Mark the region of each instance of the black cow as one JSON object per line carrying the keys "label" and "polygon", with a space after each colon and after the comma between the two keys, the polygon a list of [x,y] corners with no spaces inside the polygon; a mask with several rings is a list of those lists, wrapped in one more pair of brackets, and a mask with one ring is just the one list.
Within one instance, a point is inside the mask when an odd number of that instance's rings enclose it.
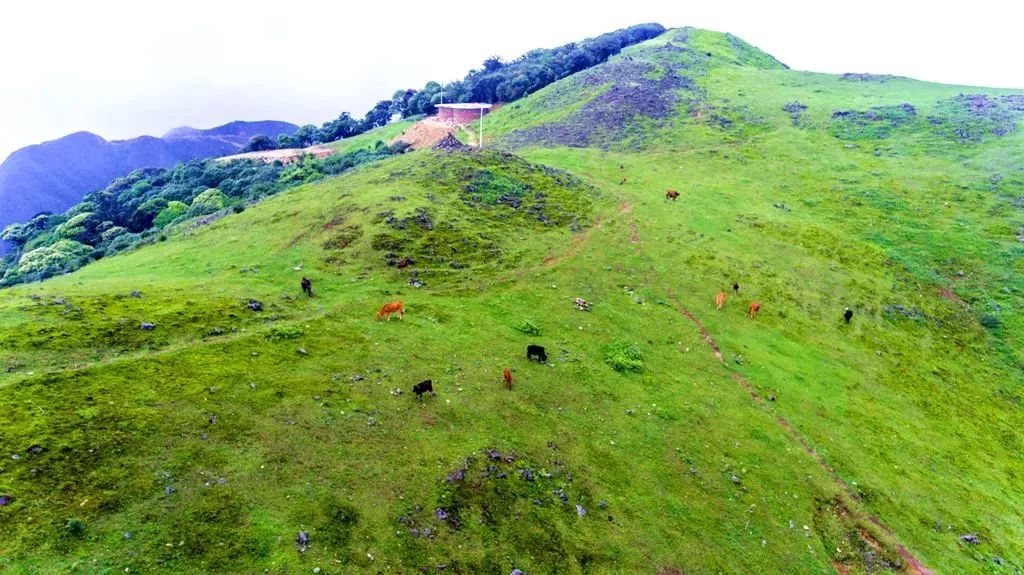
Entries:
{"label": "black cow", "polygon": [[422,401],[422,395],[425,393],[430,393],[431,397],[435,395],[432,384],[432,380],[428,379],[414,385],[412,389],[413,393],[415,393],[420,401]]}
{"label": "black cow", "polygon": [[740,287],[738,283],[734,283],[733,286],[734,293],[738,293]]}
{"label": "black cow", "polygon": [[850,308],[846,307],[844,312],[843,317],[846,323],[849,323],[853,316],[853,312]]}
{"label": "black cow", "polygon": [[528,345],[527,350],[527,356],[529,361],[535,359],[542,363],[547,363],[547,356],[545,350],[542,346],[534,345]]}
{"label": "black cow", "polygon": [[301,287],[303,292],[309,297],[313,297],[313,294],[311,280],[305,277],[301,278]]}

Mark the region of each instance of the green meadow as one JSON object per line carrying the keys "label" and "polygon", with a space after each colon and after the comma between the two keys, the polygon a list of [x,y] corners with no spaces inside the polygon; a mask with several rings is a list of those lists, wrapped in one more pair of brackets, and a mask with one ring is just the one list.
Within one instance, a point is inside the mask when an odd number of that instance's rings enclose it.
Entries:
{"label": "green meadow", "polygon": [[[485,117],[485,150],[411,152],[280,193],[247,209],[50,280],[0,290],[0,496],[0,573],[310,573],[652,573],[1019,573],[1024,567],[1023,279],[1024,103],[1010,91],[941,85],[888,77],[851,78],[793,71],[733,36],[684,28],[623,51],[606,64],[564,79]],[[338,144],[343,152],[392,138],[412,124],[395,124]],[[404,301],[405,319],[375,320],[381,304]],[[418,401],[411,387],[430,378],[437,395]],[[547,364],[525,358],[530,343],[546,347]],[[301,277],[312,279],[315,298],[301,295]],[[606,99],[623,119],[592,109]],[[514,376],[511,391],[501,378],[507,366]]]}

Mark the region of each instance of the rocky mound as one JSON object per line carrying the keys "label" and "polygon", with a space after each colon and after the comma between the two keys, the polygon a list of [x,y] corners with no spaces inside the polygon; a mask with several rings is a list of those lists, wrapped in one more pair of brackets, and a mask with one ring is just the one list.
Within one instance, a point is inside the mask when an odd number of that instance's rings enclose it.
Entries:
{"label": "rocky mound", "polygon": [[453,133],[449,132],[436,143],[433,147],[434,150],[449,151],[448,152],[462,149],[467,147],[455,137]]}

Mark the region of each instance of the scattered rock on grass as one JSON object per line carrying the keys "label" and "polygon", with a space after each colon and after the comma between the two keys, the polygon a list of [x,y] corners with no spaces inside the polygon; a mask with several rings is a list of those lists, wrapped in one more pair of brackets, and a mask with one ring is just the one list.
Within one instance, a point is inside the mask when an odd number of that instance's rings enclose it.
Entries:
{"label": "scattered rock on grass", "polygon": [[788,113],[792,119],[793,125],[799,125],[800,115],[807,109],[807,105],[798,101],[793,101],[783,106],[782,110]]}
{"label": "scattered rock on grass", "polygon": [[248,308],[255,312],[259,312],[263,310],[263,305],[259,300],[250,299],[247,305]]}
{"label": "scattered rock on grass", "polygon": [[14,497],[10,495],[5,494],[0,496],[0,507],[3,507],[9,505],[14,502]]}
{"label": "scattered rock on grass", "polygon": [[840,78],[841,81],[854,82],[870,82],[883,83],[895,78],[895,76],[884,74],[856,73],[844,73]]}
{"label": "scattered rock on grass", "polygon": [[959,537],[960,540],[966,543],[976,545],[981,543],[976,534],[964,534]]}
{"label": "scattered rock on grass", "polygon": [[154,330],[156,326],[154,323],[148,322],[142,322],[140,325],[140,329],[144,330],[145,331],[150,331]]}

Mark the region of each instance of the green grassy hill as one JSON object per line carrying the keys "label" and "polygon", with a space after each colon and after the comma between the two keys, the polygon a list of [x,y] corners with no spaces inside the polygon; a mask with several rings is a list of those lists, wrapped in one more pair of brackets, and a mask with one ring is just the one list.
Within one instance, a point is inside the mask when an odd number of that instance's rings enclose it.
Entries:
{"label": "green grassy hill", "polygon": [[[929,84],[901,78],[797,73],[731,35],[681,28],[487,115],[484,151],[409,153],[274,196],[249,209],[56,279],[0,290],[0,502],[0,571],[17,573],[357,573],[796,573],[1019,573],[1024,567],[1022,405],[1024,142],[1024,98],[1007,91]],[[407,305],[405,321],[375,321],[376,309],[397,298]],[[410,387],[430,377],[438,394],[418,403]],[[547,366],[525,359],[529,343],[547,348]],[[316,298],[300,295],[302,276],[313,279]],[[513,370],[513,390],[500,379],[505,366]],[[746,313],[752,299],[763,305],[755,320]],[[730,294],[723,310],[714,309],[718,291]]]}

